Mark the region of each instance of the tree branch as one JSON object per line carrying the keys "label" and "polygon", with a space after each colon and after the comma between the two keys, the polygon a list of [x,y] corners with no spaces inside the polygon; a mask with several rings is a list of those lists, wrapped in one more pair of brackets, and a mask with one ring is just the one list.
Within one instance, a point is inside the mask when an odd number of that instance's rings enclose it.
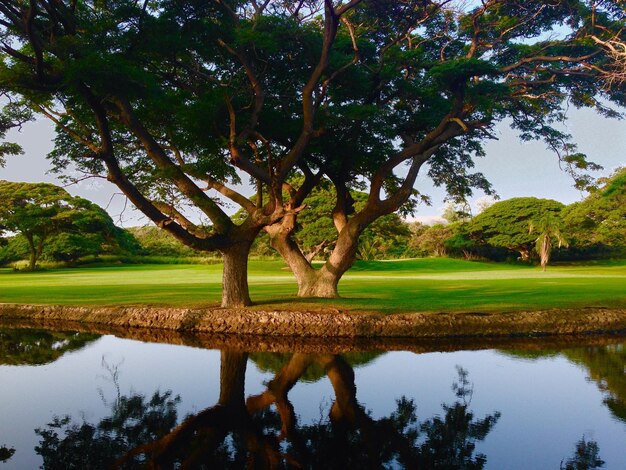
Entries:
{"label": "tree branch", "polygon": [[163,149],[146,128],[141,123],[136,116],[130,104],[126,99],[119,97],[113,97],[112,101],[119,110],[119,118],[142,143],[147,154],[160,169],[168,172],[171,178],[181,192],[188,198],[211,219],[217,233],[227,234],[232,228],[234,224],[218,205],[209,197],[183,172],[179,166],[172,162]]}

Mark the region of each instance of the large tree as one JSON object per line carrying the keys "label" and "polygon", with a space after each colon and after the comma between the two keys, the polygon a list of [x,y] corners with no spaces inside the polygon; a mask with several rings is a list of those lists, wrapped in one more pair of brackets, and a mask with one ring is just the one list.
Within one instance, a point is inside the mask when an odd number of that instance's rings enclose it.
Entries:
{"label": "large tree", "polygon": [[[452,200],[462,201],[477,187],[489,192],[490,187],[481,174],[470,174],[474,156],[482,156],[484,140],[491,138],[494,125],[506,119],[523,140],[541,139],[555,152],[566,170],[573,175],[579,188],[585,188],[590,181],[579,172],[598,168],[577,152],[568,135],[558,129],[566,117],[564,103],[580,107],[590,107],[607,116],[618,115],[606,107],[607,102],[624,103],[624,87],[602,87],[601,83],[612,63],[597,37],[613,38],[624,32],[624,12],[620,2],[557,1],[553,2],[487,0],[472,8],[455,10],[451,1],[441,9],[427,2],[366,2],[350,16],[358,51],[358,64],[333,87],[337,104],[330,109],[330,125],[320,143],[320,156],[312,155],[307,161],[319,161],[336,188],[337,197],[332,215],[336,231],[336,244],[326,264],[320,269],[315,269],[305,259],[291,235],[298,214],[293,214],[266,228],[272,236],[274,245],[289,263],[298,280],[300,296],[337,296],[337,283],[355,259],[359,234],[376,219],[397,209],[414,195],[414,185],[420,168],[427,164],[428,174],[437,185],[445,185]],[[364,207],[355,208],[349,192],[355,184],[366,185],[369,195]],[[296,206],[302,202],[295,196],[291,203]]]}
{"label": "large tree", "polygon": [[560,202],[548,199],[526,198],[514,198],[498,202],[493,205],[472,219],[465,227],[467,237],[477,243],[484,244],[519,252],[521,260],[530,260],[534,247],[543,245],[537,245],[538,235],[533,232],[539,231],[540,239],[546,236],[551,237],[555,231],[555,223],[548,222],[559,218],[559,214],[565,206]]}
{"label": "large tree", "polygon": [[51,238],[63,234],[94,234],[102,243],[107,234],[111,239],[116,228],[111,218],[102,208],[80,197],[73,197],[63,188],[47,183],[32,183],[12,182],[0,180],[0,235],[6,231],[20,234],[26,240],[29,254],[29,269],[34,270],[38,261]]}
{"label": "large tree", "polygon": [[[551,125],[564,119],[563,102],[593,107],[610,116],[604,100],[625,101],[621,88],[598,89],[608,51],[591,38],[614,38],[622,26],[620,2],[557,0],[553,2],[487,0],[474,9],[459,6],[464,2],[412,0],[290,1],[156,1],[64,2],[4,0],[0,2],[3,66],[0,72],[0,87],[25,108],[55,120],[59,132],[52,160],[63,173],[70,163],[87,175],[106,177],[118,185],[134,204],[154,222],[194,249],[220,251],[224,257],[224,306],[248,305],[246,262],[251,242],[264,227],[298,278],[300,295],[337,296],[337,283],[356,257],[359,236],[371,222],[398,209],[410,199],[418,171],[428,161],[430,176],[456,197],[465,197],[473,187],[490,188],[482,176],[467,173],[494,124],[508,117],[524,139],[543,138],[571,168],[588,165],[561,133]],[[338,195],[331,215],[338,234],[332,253],[323,268],[315,271],[290,236],[306,197],[324,174],[332,180]],[[216,194],[230,199],[248,213],[243,223],[235,225],[215,199]],[[253,202],[233,188],[242,171],[258,187]],[[367,204],[355,211],[350,192],[358,182],[368,191]],[[294,187],[286,182],[295,171],[303,175],[302,184]],[[210,223],[191,218],[188,206],[195,206]]]}
{"label": "large tree", "polygon": [[[135,206],[153,222],[193,249],[222,252],[224,263],[222,306],[242,306],[250,303],[246,274],[249,247],[262,227],[300,209],[281,199],[284,180],[299,164],[316,132],[316,116],[333,81],[353,62],[354,53],[349,31],[340,21],[360,0],[336,4],[331,1],[169,1],[31,1],[0,1],[1,53],[0,87],[20,111],[44,115],[55,122],[58,133],[52,159],[56,170],[67,175],[71,167],[81,176],[104,177],[116,184]],[[218,197],[239,205],[248,215],[238,226],[228,216]],[[235,189],[242,173],[257,186],[257,197],[251,201]],[[307,173],[297,193],[306,194],[323,173]]]}
{"label": "large tree", "polygon": [[626,168],[617,169],[611,177],[601,180],[598,188],[590,193],[584,200],[567,206],[563,212],[563,219],[573,246],[582,249],[603,248],[610,253],[617,254],[626,250]]}

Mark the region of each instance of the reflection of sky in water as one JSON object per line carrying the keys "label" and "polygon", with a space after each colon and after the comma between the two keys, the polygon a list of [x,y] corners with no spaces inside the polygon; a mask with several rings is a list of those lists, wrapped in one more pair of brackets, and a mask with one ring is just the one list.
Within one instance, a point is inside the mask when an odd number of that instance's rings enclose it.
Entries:
{"label": "reflection of sky in water", "polygon": [[[588,371],[559,356],[532,361],[516,358],[493,351],[416,354],[406,352],[391,352],[378,357],[370,363],[355,369],[358,401],[377,418],[389,415],[395,408],[395,400],[403,395],[416,400],[418,420],[424,421],[442,413],[441,403],[452,404],[456,398],[451,386],[457,377],[455,366],[459,365],[468,371],[474,390],[470,408],[476,420],[500,410],[501,417],[484,442],[477,442],[476,453],[486,453],[488,469],[558,469],[561,462],[571,456],[576,442],[583,436],[597,441],[607,469],[619,468],[626,461],[625,426],[612,417],[595,382],[587,381]],[[144,343],[105,336],[81,350],[67,354],[52,364],[34,367],[0,366],[0,444],[16,447],[16,454],[2,468],[38,468],[41,460],[32,453],[38,439],[33,430],[50,422],[54,415],[70,414],[75,418],[95,422],[108,411],[99,395],[99,390],[111,401],[117,393],[102,365],[102,357],[111,366],[118,365],[120,390],[123,395],[133,391],[150,395],[156,390],[171,390],[182,398],[178,419],[217,403],[219,391],[220,352],[189,347]],[[334,396],[329,380],[325,377],[312,384],[298,383],[288,394],[302,425],[326,417]],[[260,372],[249,362],[246,380],[246,396],[261,393],[272,374]]]}

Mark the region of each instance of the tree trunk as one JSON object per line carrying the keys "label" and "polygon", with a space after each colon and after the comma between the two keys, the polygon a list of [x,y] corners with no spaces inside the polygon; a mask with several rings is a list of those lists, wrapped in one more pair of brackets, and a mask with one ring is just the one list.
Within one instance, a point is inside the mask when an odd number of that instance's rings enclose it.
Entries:
{"label": "tree trunk", "polygon": [[31,250],[29,262],[29,270],[31,271],[35,271],[36,267],[37,259],[36,252]]}
{"label": "tree trunk", "polygon": [[338,354],[333,356],[322,356],[320,362],[324,367],[332,385],[335,395],[335,400],[331,406],[330,415],[331,421],[335,426],[340,425],[345,422],[350,424],[355,425],[362,412],[357,400],[356,395],[355,375],[352,367]]}
{"label": "tree trunk", "polygon": [[362,230],[357,222],[352,219],[341,231],[330,257],[323,267],[318,270],[314,269],[296,243],[290,236],[291,230],[282,228],[277,226],[266,229],[270,236],[272,246],[279,252],[294,274],[298,284],[298,297],[338,298],[338,283],[342,276],[352,265],[356,258],[359,236]]}
{"label": "tree trunk", "polygon": [[551,239],[549,234],[543,234],[542,237],[540,249],[540,264],[542,268],[542,271],[546,272],[546,268],[550,257],[552,246]]}
{"label": "tree trunk", "polygon": [[338,289],[338,283],[341,277],[334,274],[329,271],[325,265],[319,270],[312,269],[312,273],[299,273],[294,271],[298,284],[298,297],[339,298]]}
{"label": "tree trunk", "polygon": [[243,411],[245,408],[245,374],[248,358],[248,354],[244,352],[234,351],[221,351],[220,379],[220,393],[218,402],[220,405],[228,407],[238,411]]}
{"label": "tree trunk", "polygon": [[334,298],[338,297],[337,285],[340,277],[335,276],[327,270],[325,266],[318,270],[314,269],[308,259],[302,252],[296,243],[290,236],[290,231],[283,231],[279,229],[274,231],[269,231],[272,247],[278,251],[293,273],[298,284],[298,297],[311,297]]}
{"label": "tree trunk", "polygon": [[29,270],[33,272],[36,268],[36,264],[39,257],[37,248],[34,242],[33,236],[29,234],[25,234],[29,247],[30,254],[29,259]]}
{"label": "tree trunk", "polygon": [[249,294],[247,271],[248,257],[251,245],[251,242],[242,242],[222,250],[223,262],[222,307],[229,308],[245,307],[252,304]]}
{"label": "tree trunk", "polygon": [[520,259],[523,261],[529,261],[530,259],[530,250],[528,249],[522,248],[518,249],[518,250],[520,254]]}

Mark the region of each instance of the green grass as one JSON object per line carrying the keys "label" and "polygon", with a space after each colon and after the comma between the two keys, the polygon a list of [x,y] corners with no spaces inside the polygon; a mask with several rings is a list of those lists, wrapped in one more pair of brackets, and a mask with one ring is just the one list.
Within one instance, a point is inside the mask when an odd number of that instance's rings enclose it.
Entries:
{"label": "green grass", "polygon": [[[296,281],[281,261],[251,261],[249,271],[250,291],[257,308],[305,309],[325,306],[356,311],[378,311],[382,313],[417,311],[431,312],[476,311],[502,311],[593,306],[626,308],[626,260],[552,265],[545,274],[537,267],[429,258],[413,260],[358,262],[344,277],[339,286],[342,299],[296,299]],[[0,303],[86,305],[136,305],[215,306],[219,304],[221,289],[221,265],[121,265],[117,266],[49,270],[32,273],[16,273],[8,269],[0,269]]]}

